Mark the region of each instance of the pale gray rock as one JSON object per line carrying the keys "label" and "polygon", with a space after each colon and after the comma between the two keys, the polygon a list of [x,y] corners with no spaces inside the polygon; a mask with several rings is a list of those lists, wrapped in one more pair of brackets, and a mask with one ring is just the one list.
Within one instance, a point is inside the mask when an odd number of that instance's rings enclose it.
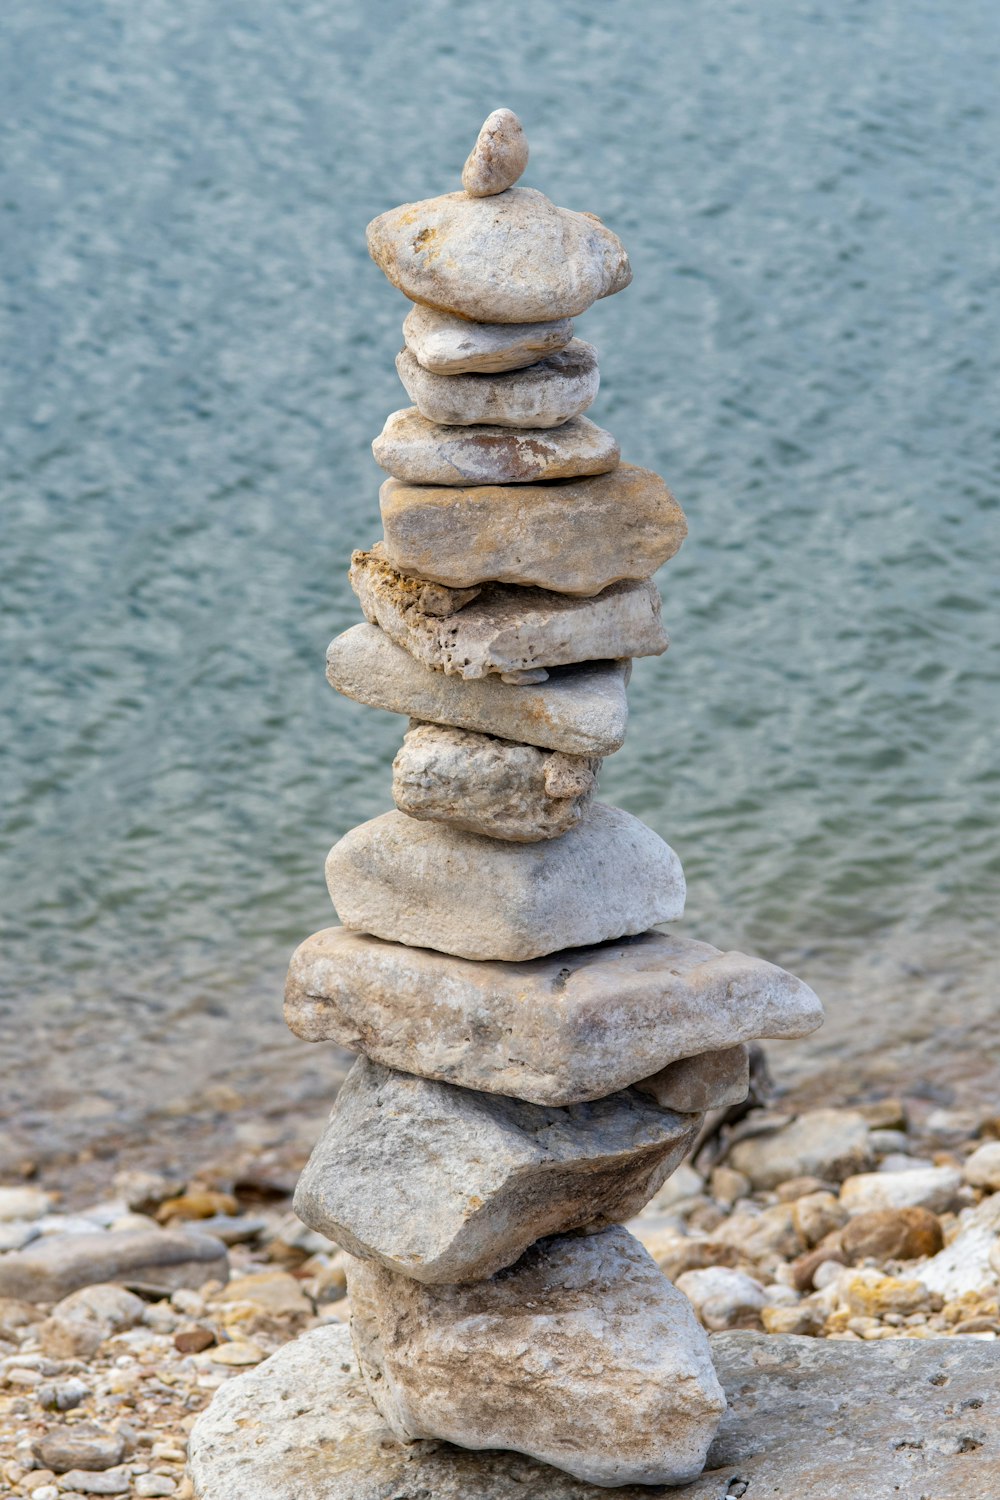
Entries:
{"label": "pale gray rock", "polygon": [[628,287],[633,275],[622,243],[593,215],[559,208],[537,190],[515,187],[498,196],[476,199],[459,192],[400,206],[377,217],[367,228],[368,252],[390,281],[414,302],[480,323],[517,323],[552,321],[581,314],[596,300]]}
{"label": "pale gray rock", "polygon": [[415,305],[404,320],[403,333],[406,345],[423,367],[437,374],[501,373],[533,364],[566,346],[573,337],[573,321],[568,318],[524,324],[475,323],[450,314]]}
{"label": "pale gray rock", "polygon": [[333,927],[311,936],[293,955],[285,988],[285,1017],[292,1031],[306,1041],[331,1041],[390,1066],[469,1088],[514,1096],[542,1104],[566,1104],[595,1099],[633,1084],[682,1057],[757,1038],[793,1038],[807,1035],[822,1023],[822,1008],[814,992],[796,977],[762,960],[660,932],[518,963],[474,962]]}
{"label": "pale gray rock", "polygon": [[995,1292],[1000,1278],[998,1251],[1000,1244],[1000,1195],[992,1195],[962,1214],[958,1231],[945,1248],[924,1262],[915,1273],[928,1290],[940,1294],[947,1300],[957,1299],[967,1294],[991,1290]]}
{"label": "pale gray rock", "polygon": [[852,1214],[890,1208],[923,1207],[937,1213],[946,1212],[955,1206],[962,1186],[961,1172],[958,1168],[926,1166],[903,1171],[862,1173],[850,1176],[843,1183],[840,1196],[841,1203]]}
{"label": "pale gray rock", "polygon": [[39,1188],[31,1186],[0,1186],[0,1223],[19,1221],[32,1221],[40,1218],[48,1212],[52,1203],[51,1195]]}
{"label": "pale gray rock", "polygon": [[462,186],[472,197],[486,197],[498,194],[512,187],[523,174],[529,158],[529,150],[522,124],[514,112],[505,107],[492,112],[482,126],[472,151],[466,161],[462,174]]}
{"label": "pale gray rock", "polygon": [[656,1100],[663,1107],[685,1112],[704,1111],[731,1106],[745,1100],[749,1092],[749,1052],[744,1044],[725,1049],[709,1051],[672,1062],[659,1072],[641,1081],[637,1086]]}
{"label": "pale gray rock", "polygon": [[603,661],[551,671],[543,684],[510,685],[494,675],[474,682],[448,676],[425,667],[376,627],[362,623],[337,636],[327,650],[327,680],[337,691],[367,705],[423,720],[451,725],[571,754],[608,756],[622,746],[629,714],[625,690],[630,670],[630,662]]}
{"label": "pale gray rock", "polygon": [[992,1193],[1000,1191],[1000,1139],[986,1142],[975,1149],[966,1160],[963,1167],[963,1177],[968,1184]]}
{"label": "pale gray rock", "polygon": [[398,810],[413,818],[446,823],[456,828],[494,838],[518,842],[530,842],[557,837],[577,824],[592,800],[601,761],[596,757],[570,756],[446,726],[419,723],[410,728],[393,762],[392,796]]}
{"label": "pale gray rock", "polygon": [[722,1266],[711,1266],[684,1272],[676,1278],[675,1285],[691,1302],[701,1323],[710,1330],[717,1331],[734,1328],[756,1328],[760,1326],[760,1312],[769,1302],[762,1284],[742,1271]]}
{"label": "pale gray rock", "polygon": [[352,1337],[369,1393],[392,1431],[402,1440],[438,1438],[472,1449],[514,1449],[601,1486],[681,1483],[699,1474],[726,1403],[704,1336],[685,1297],[675,1290],[637,1240],[617,1226],[597,1233],[544,1239],[507,1270],[472,1286],[429,1287],[362,1260],[348,1264]]}
{"label": "pale gray rock", "polygon": [[380,436],[372,444],[373,455],[380,466],[406,485],[489,486],[530,483],[602,474],[616,469],[621,451],[615,438],[582,415],[553,428],[525,429],[483,425],[453,427],[428,421],[415,406],[390,414]]}
{"label": "pale gray rock", "polygon": [[352,553],[350,582],[367,619],[427,667],[471,681],[489,675],[518,679],[529,673],[527,681],[543,681],[548,668],[595,660],[602,651],[616,659],[660,655],[667,649],[668,639],[662,625],[660,595],[651,580],[617,583],[586,599],[542,590],[487,583],[476,597],[454,613],[442,616],[425,614],[414,595],[417,581],[389,567],[377,548]]}
{"label": "pale gray rock", "polygon": [[97,1473],[81,1469],[69,1470],[60,1477],[59,1490],[90,1495],[128,1495],[132,1488],[131,1472],[127,1467],[110,1469]]}
{"label": "pale gray rock", "polygon": [[96,1352],[102,1342],[113,1335],[134,1326],[142,1320],[147,1305],[141,1299],[124,1287],[111,1283],[84,1286],[58,1302],[47,1319],[37,1328],[37,1336],[43,1352],[57,1359],[88,1358]]}
{"label": "pale gray rock", "polygon": [[465,427],[483,425],[517,429],[546,429],[556,427],[582,414],[593,402],[599,389],[599,367],[595,348],[576,337],[562,349],[529,367],[501,374],[439,375],[425,369],[405,346],[396,359],[396,368],[409,399],[430,423]]}
{"label": "pale gray rock", "polygon": [[519,961],[569,947],[615,939],[682,916],[685,896],[684,876],[677,855],[656,833],[622,810],[594,803],[581,823],[560,838],[533,844],[503,842],[390,812],[354,828],[334,846],[326,860],[326,881],[331,898],[343,926],[390,940],[472,959]]}
{"label": "pale gray rock", "polygon": [[462,589],[489,581],[525,586],[532,585],[567,594],[593,595],[620,580],[648,578],[679,549],[688,531],[684,513],[659,475],[637,466],[622,464],[608,474],[557,483],[479,486],[472,488],[407,484],[393,478],[383,483],[379,494],[385,541],[381,546],[387,562],[404,573]]}
{"label": "pale gray rock", "polygon": [[80,1288],[100,1282],[117,1281],[133,1289],[167,1294],[180,1287],[197,1287],[209,1279],[228,1280],[228,1259],[225,1246],[207,1236],[173,1230],[99,1231],[88,1234],[51,1235],[0,1259],[0,1295],[35,1302],[56,1302]]}
{"label": "pale gray rock", "polygon": [[299,1218],[352,1254],[429,1285],[481,1281],[514,1262],[538,1238],[578,1228],[622,1221],[638,1213],[690,1150],[702,1117],[661,1109],[637,1091],[627,1090],[591,1103],[555,1108],[468,1090],[385,1068],[361,1056],[344,1080],[328,1123],[300,1179],[293,1203]]}
{"label": "pale gray rock", "polygon": [[747,1175],[756,1189],[770,1189],[795,1177],[810,1176],[826,1181],[839,1182],[870,1165],[873,1159],[866,1120],[858,1113],[850,1110],[822,1109],[802,1114],[780,1130],[739,1141],[728,1154],[728,1164]]}
{"label": "pale gray rock", "polygon": [[32,1444],[33,1451],[41,1466],[60,1474],[73,1470],[96,1471],[106,1470],[121,1463],[126,1454],[126,1442],[121,1433],[105,1429],[92,1422],[84,1421],[71,1424],[64,1424],[45,1433]]}

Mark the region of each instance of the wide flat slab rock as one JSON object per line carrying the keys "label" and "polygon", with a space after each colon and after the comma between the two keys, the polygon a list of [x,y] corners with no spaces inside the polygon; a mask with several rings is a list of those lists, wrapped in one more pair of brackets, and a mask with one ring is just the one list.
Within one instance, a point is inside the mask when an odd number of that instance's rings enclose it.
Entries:
{"label": "wide flat slab rock", "polygon": [[379,437],[373,441],[372,450],[377,463],[399,480],[411,485],[505,485],[597,475],[616,469],[621,450],[613,436],[582,415],[550,428],[511,428],[488,425],[450,426],[428,420],[415,406],[391,413]]}
{"label": "wide flat slab rock", "polygon": [[225,1283],[230,1273],[226,1245],[205,1234],[169,1229],[152,1228],[48,1235],[21,1250],[0,1256],[0,1296],[35,1302],[57,1302],[82,1287],[110,1282],[163,1295],[180,1288],[194,1288],[213,1278]]}
{"label": "wide flat slab rock", "polygon": [[293,955],[285,988],[285,1017],[293,1033],[308,1041],[332,1041],[391,1066],[469,1088],[514,1096],[544,1104],[566,1104],[600,1097],[648,1077],[678,1060],[760,1038],[804,1037],[822,1023],[822,1007],[812,989],[789,973],[760,959],[653,930],[627,939],[517,963],[475,962],[332,927],[310,937]]}
{"label": "wide flat slab rock", "polygon": [[590,1103],[556,1109],[469,1090],[385,1068],[361,1057],[345,1078],[327,1125],[298,1182],[294,1206],[299,1218],[352,1254],[429,1285],[480,1281],[516,1261],[537,1238],[594,1224],[623,1222],[641,1211],[690,1151],[702,1119],[701,1113],[677,1113],[633,1089]]}
{"label": "wide flat slab rock", "polygon": [[[621,1500],[720,1500],[743,1489],[746,1500],[857,1500],[994,1500],[1000,1489],[1000,1424],[996,1411],[996,1345],[966,1337],[857,1343],[729,1331],[710,1336],[710,1350],[729,1405],[700,1479],[675,1489],[627,1485],[610,1492]],[[312,1331],[220,1389],[191,1431],[190,1468],[198,1500],[380,1500],[400,1496],[447,1500],[608,1500],[609,1491],[518,1454],[500,1451],[474,1452],[439,1442],[396,1443],[367,1394],[347,1328],[333,1325]]]}
{"label": "wide flat slab rock", "polygon": [[594,216],[557,207],[538,190],[516,187],[494,197],[474,198],[458,192],[399,206],[375,218],[366,229],[369,253],[388,279],[413,301],[475,321],[497,323],[549,321],[581,314],[596,300],[628,287],[633,275],[622,242]]}
{"label": "wide flat slab rock", "polygon": [[512,429],[552,429],[582,414],[593,402],[599,390],[599,368],[596,350],[588,343],[575,337],[562,349],[529,367],[501,374],[438,375],[425,369],[405,346],[395,360],[397,372],[410,400],[424,417],[431,423],[456,426],[489,425]]}
{"label": "wide flat slab rock", "polygon": [[393,478],[384,482],[379,493],[386,559],[395,569],[462,589],[489,581],[525,586],[532,585],[566,594],[593,595],[617,581],[648,578],[679,549],[688,531],[684,513],[660,476],[636,465],[621,464],[606,474],[541,484],[494,484],[465,488],[430,484],[412,485]]}
{"label": "wide flat slab rock", "polygon": [[406,345],[424,368],[438,374],[499,373],[528,366],[565,347],[573,337],[573,321],[568,318],[524,324],[499,324],[475,322],[415,304],[404,320],[403,333]]}
{"label": "wide flat slab rock", "polygon": [[326,862],[326,885],[343,926],[396,942],[475,959],[518,961],[577,945],[615,939],[682,916],[685,896],[684,875],[677,855],[652,829],[622,810],[594,802],[583,820],[560,838],[540,843],[509,843],[389,812],[354,828],[331,849]]}

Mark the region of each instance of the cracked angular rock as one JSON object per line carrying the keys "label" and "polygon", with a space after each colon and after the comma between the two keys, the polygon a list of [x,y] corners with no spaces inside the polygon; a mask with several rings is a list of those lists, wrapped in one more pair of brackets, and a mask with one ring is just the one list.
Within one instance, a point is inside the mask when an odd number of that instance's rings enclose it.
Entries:
{"label": "cracked angular rock", "polygon": [[595,348],[576,337],[562,349],[528,367],[500,374],[438,375],[422,367],[407,347],[396,358],[397,372],[410,400],[427,420],[437,424],[467,426],[483,424],[516,429],[546,429],[556,427],[583,413],[593,402],[599,389],[599,369]]}
{"label": "cracked angular rock", "polygon": [[633,277],[622,242],[593,215],[559,208],[537,190],[515,187],[493,197],[471,198],[462,191],[403,205],[383,213],[367,226],[368,252],[390,282],[413,301],[478,322],[519,323],[553,320],[580,315],[595,301],[624,289]]}
{"label": "cracked angular rock", "polygon": [[454,315],[415,305],[404,320],[403,333],[406,345],[424,368],[438,374],[500,373],[534,364],[567,345],[573,337],[573,321],[568,318],[524,324],[475,323]]}
{"label": "cracked angular rock", "polygon": [[157,1229],[50,1235],[23,1250],[0,1257],[0,1295],[32,1302],[57,1302],[80,1288],[102,1282],[117,1281],[130,1288],[165,1294],[182,1287],[196,1287],[211,1279],[228,1281],[228,1258],[225,1246],[209,1236]]}
{"label": "cracked angular rock", "polygon": [[492,112],[482,126],[472,151],[467,159],[462,172],[462,185],[466,192],[475,197],[488,197],[511,188],[524,172],[529,156],[529,148],[522,124],[514,112],[505,107]]}
{"label": "cracked angular rock", "polygon": [[636,1085],[665,1107],[684,1112],[722,1108],[742,1102],[749,1093],[749,1052],[744,1044],[680,1059]]}
{"label": "cracked angular rock", "polygon": [[336,637],[327,650],[326,673],[330,685],[346,696],[367,705],[426,721],[447,724],[571,754],[605,756],[614,753],[624,741],[629,710],[625,690],[630,670],[630,662],[603,661],[549,671],[546,682],[526,685],[509,684],[494,676],[472,681],[447,676],[424,666],[377,627],[362,623]]}
{"label": "cracked angular rock", "polygon": [[351,1253],[426,1284],[479,1282],[513,1262],[538,1238],[588,1225],[622,1221],[639,1212],[689,1151],[703,1116],[664,1110],[634,1089],[593,1102],[558,1109],[476,1092],[388,1069],[361,1057],[347,1075],[327,1125],[299,1181],[294,1206],[300,1219]]}
{"label": "cracked angular rock", "polygon": [[383,483],[380,494],[385,560],[402,572],[442,582],[451,587],[467,587],[488,581],[543,588],[571,595],[592,595],[621,580],[646,579],[679,550],[688,530],[683,512],[660,476],[637,466],[623,464],[604,475],[544,484],[494,485],[467,488],[407,484],[393,478]]}
{"label": "cracked angular rock", "polygon": [[667,650],[668,640],[662,624],[660,595],[651,580],[616,583],[594,596],[580,597],[498,584],[485,584],[473,600],[447,616],[429,615],[420,610],[414,579],[391,568],[377,549],[353,552],[349,579],[366,618],[423,664],[441,672],[471,680],[494,674],[520,681],[543,681],[548,668],[594,660],[602,653],[617,658],[658,655]]}
{"label": "cracked angular rock", "polygon": [[392,796],[398,810],[413,818],[446,823],[456,828],[503,840],[531,842],[555,837],[576,826],[593,798],[600,758],[572,756],[445,726],[418,724],[410,728],[393,763]]}
{"label": "cracked angular rock", "polygon": [[327,887],[343,926],[396,942],[475,959],[514,961],[541,956],[559,949],[618,938],[682,916],[685,896],[684,876],[677,855],[655,832],[626,812],[594,802],[584,820],[562,837],[540,843],[510,843],[411,818],[394,810],[350,830],[331,850],[326,861]]}
{"label": "cracked angular rock", "polygon": [[353,1261],[348,1270],[352,1337],[369,1394],[399,1439],[440,1438],[470,1449],[512,1449],[556,1466],[582,1480],[603,1486],[680,1484],[699,1474],[726,1403],[712,1364],[708,1342],[688,1303],[627,1231],[616,1227],[599,1233],[544,1239],[511,1268],[471,1287],[428,1287],[368,1262]]}
{"label": "cracked angular rock", "polygon": [[750,1040],[804,1037],[822,1025],[822,1010],[816,994],[797,977],[762,960],[657,931],[520,963],[474,962],[333,927],[309,937],[292,956],[285,992],[285,1017],[293,1033],[308,1041],[332,1041],[391,1066],[474,1089],[501,1093],[545,1104],[566,1104],[598,1098],[638,1082],[680,1058]]}
{"label": "cracked angular rock", "polygon": [[615,438],[584,416],[575,417],[557,427],[532,429],[478,425],[455,427],[428,421],[415,406],[391,414],[378,438],[372,444],[373,455],[381,467],[408,486],[505,485],[597,475],[616,469],[621,451]]}

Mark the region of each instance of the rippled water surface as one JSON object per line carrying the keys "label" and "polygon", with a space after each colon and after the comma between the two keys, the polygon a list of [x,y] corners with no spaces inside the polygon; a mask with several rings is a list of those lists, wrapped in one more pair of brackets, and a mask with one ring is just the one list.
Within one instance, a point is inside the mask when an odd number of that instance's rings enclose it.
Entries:
{"label": "rippled water surface", "polygon": [[6,0],[0,15],[2,303],[2,673],[4,1092],[17,1144],[77,1142],[164,1110],[176,1116],[250,1097],[286,1103],[321,1089],[333,1061],[284,1033],[278,1003],[289,948],[332,917],[321,874],[324,851],[348,827],[384,809],[401,721],[337,700],[322,680],[326,640],[358,617],[344,574],[350,548],[377,535],[377,471],[367,447],[389,411],[406,403],[392,366],[405,305],[365,256],[364,224],[393,203],[452,189],[482,116],[502,102],[519,110],[533,146],[527,181],[564,204],[597,212],[627,241],[636,281],[577,324],[602,353],[602,390],[590,415],[620,436],[626,458],[661,470],[689,513],[691,538],[660,578],[673,645],[666,659],[637,665],[629,743],[604,767],[602,795],[645,818],[678,848],[690,880],[687,932],[791,962],[823,990],[831,1020],[822,1036],[781,1056],[791,1074],[824,1068],[839,1085],[903,1073],[927,1089],[997,1077],[997,621],[1000,355],[999,10],[994,1],[871,0],[527,3],[270,0]]}

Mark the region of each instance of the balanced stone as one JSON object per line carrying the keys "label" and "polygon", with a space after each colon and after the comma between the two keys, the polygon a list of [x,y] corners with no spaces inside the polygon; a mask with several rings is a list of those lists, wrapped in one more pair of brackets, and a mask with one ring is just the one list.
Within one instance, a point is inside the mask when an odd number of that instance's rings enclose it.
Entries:
{"label": "balanced stone", "polygon": [[465,164],[462,174],[462,185],[466,192],[475,197],[485,197],[498,194],[512,187],[524,172],[529,156],[528,144],[521,122],[513,111],[504,107],[492,112],[481,127],[476,143]]}
{"label": "balanced stone", "polygon": [[593,215],[559,208],[537,190],[515,187],[490,198],[474,198],[461,191],[401,206],[380,215],[367,226],[368,251],[383,272],[410,300],[480,323],[519,323],[556,320],[581,314],[596,300],[625,289],[633,277],[622,242]]}
{"label": "balanced stone", "polygon": [[348,1270],[352,1336],[369,1393],[389,1427],[402,1441],[436,1437],[471,1449],[506,1449],[525,1453],[599,1486],[680,1484],[698,1475],[727,1403],[711,1362],[708,1342],[687,1299],[673,1287],[644,1249],[622,1228],[543,1240],[512,1267],[475,1286],[430,1287],[367,1262],[353,1261]]}
{"label": "balanced stone", "polygon": [[743,1102],[749,1093],[749,1052],[744,1044],[679,1059],[657,1073],[637,1083],[636,1087],[656,1100],[662,1107],[683,1112],[694,1112],[727,1107]]}
{"label": "balanced stone", "polygon": [[628,939],[518,963],[472,962],[334,927],[313,935],[293,954],[285,990],[285,1017],[293,1033],[308,1041],[332,1041],[391,1066],[474,1089],[510,1095],[543,1104],[566,1104],[598,1098],[636,1083],[682,1059],[760,1038],[786,1039],[806,1036],[822,1024],[822,1009],[814,991],[793,975],[760,959],[653,930]]}
{"label": "balanced stone", "polygon": [[457,427],[431,423],[414,407],[391,413],[380,436],[372,444],[373,455],[382,468],[409,485],[506,485],[600,474],[616,469],[620,455],[619,445],[611,435],[582,415],[554,428],[527,429],[480,425]]}
{"label": "balanced stone", "polygon": [[525,324],[474,323],[462,318],[415,304],[402,324],[406,345],[424,368],[439,374],[498,373],[531,365],[564,347],[573,338],[573,321],[568,318]]}
{"label": "balanced stone", "polygon": [[529,367],[498,374],[437,375],[421,366],[407,347],[396,357],[396,368],[407,394],[423,416],[433,423],[465,426],[484,424],[508,428],[545,429],[555,427],[583,413],[593,402],[599,389],[599,370],[595,348],[576,337],[562,349]]}
{"label": "balanced stone", "polygon": [[548,667],[591,661],[602,655],[620,658],[663,654],[669,642],[662,626],[660,595],[650,580],[612,584],[599,594],[584,598],[493,583],[484,586],[474,601],[445,616],[424,614],[414,596],[414,581],[389,566],[377,549],[352,554],[350,581],[367,619],[428,667],[471,680],[494,674],[521,680],[542,681]]}
{"label": "balanced stone", "polygon": [[571,754],[608,756],[622,746],[629,714],[625,690],[631,663],[606,661],[553,670],[543,684],[509,685],[494,675],[474,682],[448,676],[425,667],[376,627],[362,623],[337,636],[327,650],[326,673],[330,685],[346,696],[373,707],[432,722],[452,725]]}
{"label": "balanced stone", "polygon": [[689,1152],[703,1116],[664,1109],[633,1089],[593,1102],[559,1109],[477,1092],[391,1070],[360,1057],[344,1081],[328,1123],[298,1184],[294,1206],[299,1218],[349,1252],[427,1284],[480,1281],[512,1263],[540,1236],[628,1219],[640,1211]]}
{"label": "balanced stone", "polygon": [[684,911],[685,883],[678,857],[658,835],[625,811],[594,803],[581,823],[558,839],[529,844],[505,842],[390,812],[354,828],[335,845],[326,859],[327,886],[343,926],[401,943],[471,958],[516,961],[640,932],[658,922],[678,919]]}
{"label": "balanced stone", "polygon": [[488,581],[550,589],[559,593],[591,595],[620,580],[648,578],[679,549],[687,533],[685,515],[662,479],[650,470],[622,463],[611,473],[555,483],[481,486],[466,488],[408,484],[389,478],[379,491],[386,561],[399,570],[461,588]]}
{"label": "balanced stone", "polygon": [[453,827],[499,839],[528,842],[556,837],[576,825],[591,802],[601,761],[595,757],[570,756],[446,726],[419,723],[410,728],[393,763],[392,797],[398,809],[410,817],[447,823]]}

